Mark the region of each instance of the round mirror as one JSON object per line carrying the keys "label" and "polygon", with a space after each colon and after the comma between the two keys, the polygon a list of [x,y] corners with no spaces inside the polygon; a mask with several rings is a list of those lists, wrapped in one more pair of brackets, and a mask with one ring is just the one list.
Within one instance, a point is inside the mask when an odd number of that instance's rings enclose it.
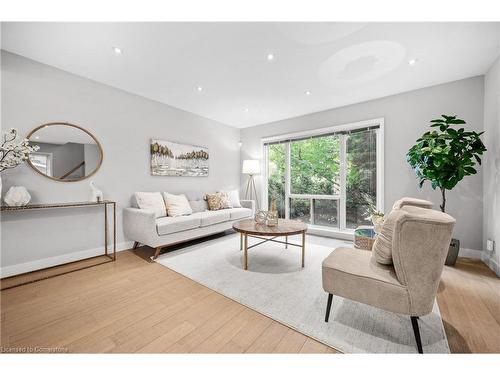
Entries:
{"label": "round mirror", "polygon": [[97,139],[88,131],[76,125],[68,123],[49,123],[40,126],[31,131],[27,137],[31,144],[39,146],[38,150],[30,155],[28,163],[35,171],[45,176],[54,180],[66,182],[79,181],[93,175],[99,168],[102,162],[103,154],[101,146]]}

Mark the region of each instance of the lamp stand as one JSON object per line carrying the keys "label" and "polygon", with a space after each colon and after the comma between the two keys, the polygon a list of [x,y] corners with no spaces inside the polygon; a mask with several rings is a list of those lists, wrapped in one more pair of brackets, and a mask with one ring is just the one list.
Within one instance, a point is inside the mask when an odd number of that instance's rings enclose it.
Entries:
{"label": "lamp stand", "polygon": [[246,186],[245,199],[252,199],[252,195],[256,196],[255,197],[256,205],[257,209],[260,209],[260,207],[254,179],[254,177],[251,173],[248,178],[247,184]]}

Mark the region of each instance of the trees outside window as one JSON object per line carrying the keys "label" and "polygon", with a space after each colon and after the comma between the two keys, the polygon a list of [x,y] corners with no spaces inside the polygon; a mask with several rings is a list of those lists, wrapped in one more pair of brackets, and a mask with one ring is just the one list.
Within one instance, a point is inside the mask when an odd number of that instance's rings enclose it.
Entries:
{"label": "trees outside window", "polygon": [[292,139],[265,145],[265,154],[267,158],[267,190],[269,206],[272,199],[276,200],[280,218],[289,218],[324,227],[340,229],[352,229],[363,224],[370,224],[367,218],[368,201],[377,202],[377,144],[378,130],[373,127],[338,133],[299,139]]}

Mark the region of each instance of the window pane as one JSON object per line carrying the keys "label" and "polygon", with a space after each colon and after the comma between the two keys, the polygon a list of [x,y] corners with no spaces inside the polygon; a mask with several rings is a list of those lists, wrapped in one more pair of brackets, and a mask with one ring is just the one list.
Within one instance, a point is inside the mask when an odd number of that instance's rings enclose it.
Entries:
{"label": "window pane", "polygon": [[338,201],[336,200],[317,199],[313,199],[314,212],[313,217],[313,224],[316,225],[332,227],[339,228],[338,217]]}
{"label": "window pane", "polygon": [[306,223],[310,223],[310,199],[294,198],[290,198],[290,219],[294,220],[298,220]]}
{"label": "window pane", "polygon": [[340,159],[340,142],[338,136],[324,136],[291,142],[291,194],[298,194],[334,195],[339,193]]}
{"label": "window pane", "polygon": [[347,141],[347,150],[346,203],[346,222],[347,228],[354,228],[360,225],[369,225],[372,223],[367,219],[368,213],[368,204],[371,200],[376,206],[376,187],[377,183],[376,156],[376,130],[368,130],[355,133],[349,135]]}
{"label": "window pane", "polygon": [[275,198],[277,206],[279,218],[285,218],[285,144],[273,144],[268,146],[268,207],[271,208],[271,201]]}

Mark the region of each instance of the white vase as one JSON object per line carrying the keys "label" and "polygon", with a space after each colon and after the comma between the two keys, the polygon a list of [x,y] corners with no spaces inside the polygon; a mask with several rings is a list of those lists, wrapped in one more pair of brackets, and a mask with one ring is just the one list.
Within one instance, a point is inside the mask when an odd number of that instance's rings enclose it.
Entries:
{"label": "white vase", "polygon": [[12,186],[6,193],[4,198],[4,202],[9,206],[23,206],[28,204],[31,200],[31,196],[25,187],[21,186]]}

